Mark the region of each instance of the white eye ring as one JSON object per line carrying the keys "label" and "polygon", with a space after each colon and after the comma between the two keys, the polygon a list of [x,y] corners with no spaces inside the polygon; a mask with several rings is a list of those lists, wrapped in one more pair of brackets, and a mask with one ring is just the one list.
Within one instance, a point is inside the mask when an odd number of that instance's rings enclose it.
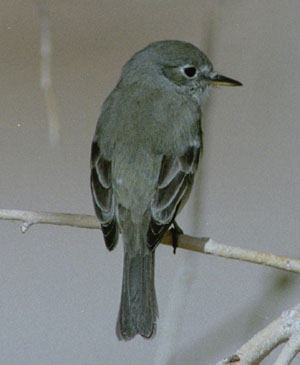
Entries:
{"label": "white eye ring", "polygon": [[195,66],[191,65],[186,65],[182,67],[181,66],[181,71],[184,75],[186,77],[190,79],[194,78],[197,74],[197,70]]}

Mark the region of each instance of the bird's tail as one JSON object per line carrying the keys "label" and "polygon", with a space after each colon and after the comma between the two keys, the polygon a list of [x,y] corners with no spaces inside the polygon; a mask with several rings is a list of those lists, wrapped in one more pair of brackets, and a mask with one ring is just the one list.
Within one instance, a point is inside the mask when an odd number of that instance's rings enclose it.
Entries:
{"label": "bird's tail", "polygon": [[[125,247],[124,260],[123,277],[121,301],[116,330],[119,340],[129,340],[138,334],[146,338],[150,338],[155,334],[156,328],[156,319],[158,315],[158,311],[154,283],[154,251],[149,251],[145,246],[145,252],[134,253],[128,252]],[[124,243],[126,248],[126,241]]]}

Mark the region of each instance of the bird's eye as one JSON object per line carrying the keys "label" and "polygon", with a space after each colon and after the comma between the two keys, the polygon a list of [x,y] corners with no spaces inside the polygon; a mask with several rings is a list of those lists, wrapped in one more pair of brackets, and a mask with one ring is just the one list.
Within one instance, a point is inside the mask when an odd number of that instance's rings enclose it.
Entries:
{"label": "bird's eye", "polygon": [[190,78],[194,77],[197,71],[195,67],[191,66],[187,66],[189,67],[185,67],[183,70],[186,76]]}

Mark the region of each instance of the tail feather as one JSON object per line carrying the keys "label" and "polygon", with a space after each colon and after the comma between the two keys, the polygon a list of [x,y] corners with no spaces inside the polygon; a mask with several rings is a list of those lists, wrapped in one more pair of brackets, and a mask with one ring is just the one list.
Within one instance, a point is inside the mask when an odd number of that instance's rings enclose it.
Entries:
{"label": "tail feather", "polygon": [[116,330],[119,340],[129,340],[138,334],[146,338],[150,338],[155,335],[156,329],[156,320],[158,315],[158,311],[154,283],[154,252],[148,251],[144,254],[140,253],[131,256],[125,249],[122,290],[121,301]]}

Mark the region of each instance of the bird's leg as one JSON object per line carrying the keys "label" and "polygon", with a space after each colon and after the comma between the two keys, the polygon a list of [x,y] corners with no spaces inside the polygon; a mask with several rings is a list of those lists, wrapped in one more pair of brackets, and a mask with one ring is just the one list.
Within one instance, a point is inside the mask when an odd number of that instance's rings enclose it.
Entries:
{"label": "bird's leg", "polygon": [[175,219],[172,224],[173,224],[173,228],[170,229],[170,231],[172,235],[172,239],[173,253],[176,254],[176,250],[178,246],[178,236],[184,233],[183,232],[183,231],[176,222]]}

